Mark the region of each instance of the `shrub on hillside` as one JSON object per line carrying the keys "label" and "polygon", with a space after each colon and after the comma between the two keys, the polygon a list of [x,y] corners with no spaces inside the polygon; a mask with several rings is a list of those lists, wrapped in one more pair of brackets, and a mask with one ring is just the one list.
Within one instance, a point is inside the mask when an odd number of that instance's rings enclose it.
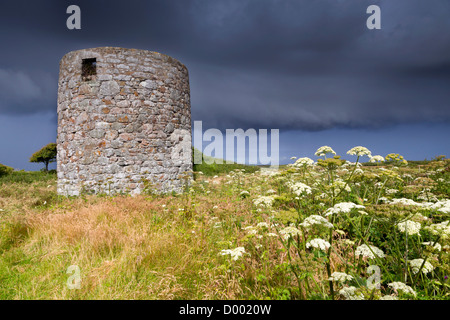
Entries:
{"label": "shrub on hillside", "polygon": [[3,176],[10,174],[14,171],[14,169],[10,167],[6,166],[2,164],[0,164],[0,177]]}

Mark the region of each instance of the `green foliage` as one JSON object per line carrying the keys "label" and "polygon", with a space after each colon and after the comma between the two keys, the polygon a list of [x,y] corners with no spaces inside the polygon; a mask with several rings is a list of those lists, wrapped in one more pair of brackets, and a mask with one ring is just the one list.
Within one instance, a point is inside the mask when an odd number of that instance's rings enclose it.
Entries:
{"label": "green foliage", "polygon": [[273,207],[278,208],[288,208],[288,210],[294,210],[296,213],[296,210],[292,208],[292,206],[294,202],[294,196],[290,194],[284,193],[280,195],[274,197]]}
{"label": "green foliage", "polygon": [[57,144],[55,143],[49,143],[49,144],[45,146],[31,156],[29,161],[35,163],[41,163],[41,162],[45,164],[45,170],[47,173],[49,163],[55,162],[56,161],[57,151]]}
{"label": "green foliage", "polygon": [[321,159],[319,158],[317,161],[318,165],[322,166],[323,167],[331,169],[335,169],[341,166],[345,163],[345,160],[339,159],[342,157],[338,156],[334,156],[333,158]]}
{"label": "green foliage", "polygon": [[11,174],[14,170],[14,169],[5,165],[1,164],[0,165],[0,177],[5,176]]}
{"label": "green foliage", "polygon": [[434,161],[442,161],[446,159],[446,155],[438,155],[440,156],[436,156],[433,160]]}
{"label": "green foliage", "polygon": [[386,163],[394,164],[398,166],[401,165],[407,165],[408,163],[404,158],[404,157],[398,154],[393,153],[389,153],[391,154],[386,155],[385,159]]}
{"label": "green foliage", "polygon": [[7,222],[1,225],[0,234],[0,253],[18,244],[26,238],[28,234],[28,227],[23,219],[17,218],[15,220]]}
{"label": "green foliage", "polygon": [[35,182],[53,182],[56,178],[56,170],[51,170],[46,173],[38,171],[27,171],[22,170],[18,171],[15,171],[8,175],[0,176],[0,184],[11,183],[20,183],[31,184]]}
{"label": "green foliage", "polygon": [[291,208],[292,209],[279,211],[274,214],[274,219],[281,222],[281,223],[285,225],[289,225],[293,223],[298,223],[299,219],[299,215],[297,211],[295,209]]}

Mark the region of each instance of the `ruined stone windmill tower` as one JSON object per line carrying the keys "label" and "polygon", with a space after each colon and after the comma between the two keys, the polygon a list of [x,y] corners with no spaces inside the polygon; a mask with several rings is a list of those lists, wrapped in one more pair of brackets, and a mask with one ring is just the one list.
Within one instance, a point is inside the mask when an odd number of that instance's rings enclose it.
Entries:
{"label": "ruined stone windmill tower", "polygon": [[70,52],[63,57],[60,63],[60,69],[58,93],[58,120],[57,155],[58,193],[64,195],[79,195],[83,189],[89,192],[124,193],[139,194],[148,182],[161,191],[181,191],[184,175],[192,169],[190,98],[188,71],[186,67],[175,59],[159,53],[142,50],[107,47],[101,47]]}

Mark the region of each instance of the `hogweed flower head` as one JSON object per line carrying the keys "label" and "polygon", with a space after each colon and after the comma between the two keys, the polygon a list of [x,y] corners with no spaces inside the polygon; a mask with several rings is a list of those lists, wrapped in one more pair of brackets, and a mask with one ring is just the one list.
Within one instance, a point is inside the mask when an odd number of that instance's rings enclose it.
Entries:
{"label": "hogweed flower head", "polygon": [[347,154],[352,155],[361,156],[365,156],[371,157],[371,151],[370,151],[366,148],[361,146],[357,146],[347,151]]}
{"label": "hogweed flower head", "polygon": [[422,206],[428,209],[431,209],[436,210],[443,213],[450,213],[450,199],[446,199],[448,200],[440,200],[433,204],[434,203],[423,203]]}
{"label": "hogweed flower head", "polygon": [[416,292],[409,286],[402,282],[392,282],[387,285],[396,291],[400,291],[407,294],[411,294],[415,296],[416,294]]}
{"label": "hogweed flower head", "polygon": [[301,167],[310,166],[314,164],[314,161],[311,159],[307,157],[302,157],[304,158],[298,158],[293,165],[295,167]]}
{"label": "hogweed flower head", "polygon": [[274,199],[272,196],[261,196],[253,200],[253,202],[256,206],[260,206],[271,207],[272,203]]}
{"label": "hogweed flower head", "polygon": [[450,213],[450,204],[445,205],[447,206],[442,206],[442,207],[437,210],[444,213]]}
{"label": "hogweed flower head", "polygon": [[396,204],[406,205],[415,206],[420,206],[421,204],[414,201],[414,200],[406,198],[395,198],[390,201],[389,204],[395,205]]}
{"label": "hogweed flower head", "polygon": [[267,228],[268,230],[269,226],[266,222],[261,222],[259,223],[258,223],[256,227],[259,228]]}
{"label": "hogweed flower head", "polygon": [[353,209],[363,209],[366,207],[362,205],[358,205],[352,202],[343,202],[335,205],[331,208],[327,209],[326,213],[325,211],[325,216],[328,216],[339,213],[348,213]]}
{"label": "hogweed flower head", "polygon": [[366,257],[370,259],[375,259],[375,256],[378,256],[380,258],[384,258],[385,256],[384,252],[380,249],[374,246],[370,245],[370,247],[365,244],[362,245],[356,248],[355,253],[355,254],[357,257],[361,256]]}
{"label": "hogweed flower head", "polygon": [[323,146],[319,148],[318,148],[315,154],[315,155],[320,157],[321,156],[325,156],[325,155],[330,153],[336,155],[336,153],[331,147],[327,146]]}
{"label": "hogweed flower head", "polygon": [[380,155],[374,155],[376,156],[372,156],[369,161],[369,162],[374,163],[379,162],[383,162],[385,161],[384,157],[383,157]]}
{"label": "hogweed flower head", "polygon": [[312,188],[307,185],[303,183],[299,182],[295,182],[297,183],[292,183],[288,184],[293,193],[299,196],[303,194],[311,194],[312,192]]}
{"label": "hogweed flower head", "polygon": [[346,298],[346,300],[364,300],[364,296],[362,293],[358,293],[357,290],[357,288],[353,286],[348,286],[350,287],[346,287],[340,290],[339,293],[340,294]]}
{"label": "hogweed flower head", "polygon": [[[413,273],[416,274],[417,274],[424,261],[424,259],[415,259],[408,262],[410,263]],[[422,273],[426,274],[434,270],[434,268],[432,264],[430,262],[426,261],[422,268]]]}
{"label": "hogweed flower head", "polygon": [[342,272],[333,272],[328,280],[331,281],[341,282],[342,283],[346,281],[351,281],[353,278],[353,276],[347,274]]}
{"label": "hogweed flower head", "polygon": [[395,194],[399,192],[399,190],[395,189],[386,189],[386,193],[390,195]]}
{"label": "hogweed flower head", "polygon": [[245,190],[241,192],[240,195],[242,198],[246,198],[246,197],[250,196],[250,193],[247,191]]}
{"label": "hogweed flower head", "polygon": [[398,223],[397,226],[399,230],[403,233],[405,233],[405,232],[409,235],[413,235],[418,234],[420,235],[421,224],[419,222],[409,221],[411,220],[406,220],[406,221]]}
{"label": "hogweed flower head", "polygon": [[442,250],[442,246],[438,243],[435,243],[433,247],[433,242],[424,242],[421,244],[432,248],[433,250],[440,251]]}
{"label": "hogweed flower head", "polygon": [[325,251],[329,249],[331,245],[330,243],[323,239],[317,238],[306,243],[306,247],[309,248],[311,247],[321,249],[319,250]]}
{"label": "hogweed flower head", "polygon": [[444,239],[450,237],[450,229],[449,220],[436,224],[433,224],[427,227],[424,228],[428,230],[433,234],[435,235],[439,235]]}
{"label": "hogweed flower head", "polygon": [[256,227],[252,226],[248,226],[243,229],[246,230],[247,230],[248,234],[257,234],[257,232]]}
{"label": "hogweed flower head", "polygon": [[245,248],[243,247],[238,247],[234,249],[227,249],[221,250],[220,254],[223,255],[230,255],[233,260],[235,261],[239,259],[245,252]]}
{"label": "hogweed flower head", "polygon": [[331,223],[325,218],[321,216],[317,215],[311,215],[304,219],[304,220],[300,225],[306,228],[308,228],[315,225],[322,226],[328,228],[332,228],[334,227],[332,223]]}
{"label": "hogweed flower head", "polygon": [[287,240],[291,237],[293,237],[296,235],[301,236],[302,234],[302,232],[298,229],[292,226],[287,226],[289,227],[286,227],[281,230],[280,231],[281,236],[282,234],[283,239]]}

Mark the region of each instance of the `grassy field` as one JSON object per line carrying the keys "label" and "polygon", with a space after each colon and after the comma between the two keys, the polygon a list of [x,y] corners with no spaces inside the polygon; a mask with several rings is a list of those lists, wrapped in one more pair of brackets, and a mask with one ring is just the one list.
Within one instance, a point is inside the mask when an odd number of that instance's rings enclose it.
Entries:
{"label": "grassy field", "polygon": [[0,299],[311,299],[449,299],[449,228],[450,160],[432,161],[413,166],[395,164],[358,167],[359,155],[353,164],[331,157],[312,163],[303,158],[279,171],[263,170],[254,167],[217,165],[196,165],[195,180],[187,192],[181,194],[159,195],[151,193],[134,197],[126,196],[88,195],[72,198],[59,197],[56,192],[56,174],[37,172],[17,172],[0,178]]}

